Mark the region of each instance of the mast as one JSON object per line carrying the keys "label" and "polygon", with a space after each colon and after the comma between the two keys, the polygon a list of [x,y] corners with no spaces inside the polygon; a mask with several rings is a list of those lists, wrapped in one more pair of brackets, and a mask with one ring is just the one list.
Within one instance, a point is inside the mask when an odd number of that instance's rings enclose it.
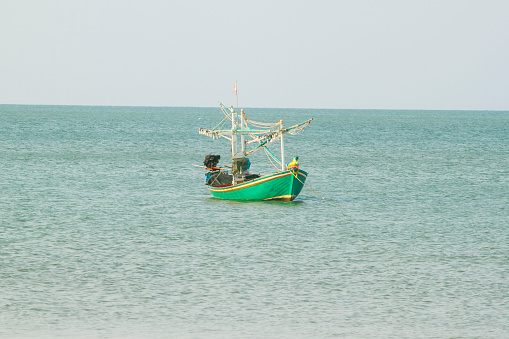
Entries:
{"label": "mast", "polygon": [[[245,139],[245,135],[243,132],[241,135],[241,151],[243,156],[245,157],[246,146]],[[243,109],[241,109],[241,129],[243,129],[247,128],[247,124],[245,120],[245,115]]]}
{"label": "mast", "polygon": [[278,121],[280,122],[281,138],[281,170],[282,172],[285,171],[284,151],[284,143],[283,136],[284,138],[283,126],[283,122],[282,120]]}
{"label": "mast", "polygon": [[235,120],[236,116],[236,112],[232,109],[234,108],[230,108],[231,114],[231,119],[232,123],[231,134],[232,132],[231,138],[232,158],[234,157],[237,152],[237,133],[236,135],[237,125]]}

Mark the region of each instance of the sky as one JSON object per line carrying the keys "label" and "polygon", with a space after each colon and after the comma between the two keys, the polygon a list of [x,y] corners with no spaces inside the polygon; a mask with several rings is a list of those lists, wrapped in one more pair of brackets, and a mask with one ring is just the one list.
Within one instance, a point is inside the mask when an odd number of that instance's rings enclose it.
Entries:
{"label": "sky", "polygon": [[22,104],[215,107],[219,101],[236,105],[232,86],[237,82],[239,107],[374,109],[509,110],[509,0],[480,0],[403,0],[270,1],[216,0],[212,1],[100,0],[0,0],[0,104]]}

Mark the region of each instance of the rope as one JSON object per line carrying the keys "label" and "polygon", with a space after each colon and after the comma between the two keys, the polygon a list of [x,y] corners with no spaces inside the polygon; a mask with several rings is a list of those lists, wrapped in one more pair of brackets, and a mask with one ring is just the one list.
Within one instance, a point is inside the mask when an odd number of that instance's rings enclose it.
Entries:
{"label": "rope", "polygon": [[221,129],[222,127],[226,122],[228,117],[225,117],[217,126],[216,124],[216,128],[215,126],[212,130],[216,130],[221,124]]}
{"label": "rope", "polygon": [[[268,148],[264,148],[266,154],[271,164],[272,164],[278,171],[280,167],[276,166],[269,155],[269,153],[267,149]],[[278,163],[280,164],[279,161]]]}
{"label": "rope", "polygon": [[234,156],[232,156],[225,165],[224,167],[228,167],[226,166],[232,161]]}
{"label": "rope", "polygon": [[274,123],[266,123],[258,122],[251,120],[245,119],[246,122],[252,125],[259,127],[274,127],[281,124],[280,122]]}
{"label": "rope", "polygon": [[302,133],[304,129],[307,126],[301,126],[293,130],[288,131],[288,133],[292,135],[296,135]]}
{"label": "rope", "polygon": [[298,178],[298,177],[292,170],[292,173],[297,180],[299,181],[307,188],[322,199],[328,202],[337,206],[342,206],[329,200],[320,195],[316,192],[313,190]]}

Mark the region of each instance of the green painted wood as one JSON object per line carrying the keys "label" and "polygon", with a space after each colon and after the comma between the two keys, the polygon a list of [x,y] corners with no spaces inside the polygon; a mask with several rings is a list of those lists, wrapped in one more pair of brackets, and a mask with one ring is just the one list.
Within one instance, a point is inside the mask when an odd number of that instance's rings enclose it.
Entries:
{"label": "green painted wood", "polygon": [[214,197],[231,200],[267,200],[272,199],[293,201],[301,191],[307,176],[307,172],[299,170],[297,180],[291,171],[276,173],[258,178],[254,180],[228,187],[220,188],[209,186],[208,187]]}

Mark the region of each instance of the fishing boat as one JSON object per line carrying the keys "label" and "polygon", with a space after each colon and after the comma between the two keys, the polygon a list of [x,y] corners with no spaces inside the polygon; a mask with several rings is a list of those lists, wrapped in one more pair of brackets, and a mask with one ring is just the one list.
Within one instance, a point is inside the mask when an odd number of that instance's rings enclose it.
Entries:
{"label": "fishing boat", "polygon": [[[284,134],[298,134],[311,123],[312,119],[284,129],[282,119],[275,123],[262,123],[254,121],[248,119],[243,109],[239,113],[230,107],[220,103],[221,109],[225,117],[214,129],[199,128],[199,133],[215,139],[226,138],[231,144],[231,157],[225,165],[219,166],[220,155],[209,154],[205,157],[204,166],[200,166],[206,169],[205,184],[214,197],[231,200],[272,200],[293,201],[300,193],[305,183],[308,173],[297,166],[286,166],[284,158]],[[270,161],[276,168],[276,172],[266,175],[251,173],[250,168],[251,163],[247,156],[261,149],[265,151]],[[280,160],[267,148],[272,144],[278,141],[281,145]],[[231,122],[231,129],[223,127]],[[290,165],[296,165],[293,161]]]}

